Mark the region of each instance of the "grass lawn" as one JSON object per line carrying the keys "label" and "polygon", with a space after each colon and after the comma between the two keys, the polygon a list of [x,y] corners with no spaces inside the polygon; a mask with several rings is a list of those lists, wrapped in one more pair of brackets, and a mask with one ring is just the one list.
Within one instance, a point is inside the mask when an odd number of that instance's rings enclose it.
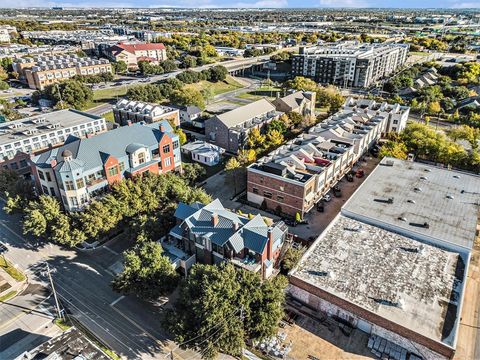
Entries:
{"label": "grass lawn", "polygon": [[277,87],[260,87],[258,89],[240,94],[236,97],[251,100],[258,100],[262,98],[273,99],[276,97],[276,93],[281,91],[281,89]]}
{"label": "grass lawn", "polygon": [[24,281],[26,278],[24,274],[13,266],[10,262],[6,261],[4,257],[2,257],[4,256],[0,257],[0,267],[5,271],[13,278],[18,282]]}
{"label": "grass lawn", "polygon": [[110,111],[102,115],[105,119],[105,120],[113,123],[114,121],[114,116],[113,111]]}
{"label": "grass lawn", "polygon": [[217,82],[201,81],[197,83],[184,85],[188,89],[195,89],[199,91],[206,89],[211,89],[212,93],[216,95],[235,90],[236,89],[242,88],[244,87],[230,76],[227,76],[226,80]]}
{"label": "grass lawn", "polygon": [[6,294],[0,297],[0,302],[4,302],[14,297],[17,293],[17,291],[11,291]]}
{"label": "grass lawn", "polygon": [[106,102],[110,100],[116,100],[117,97],[121,97],[126,95],[128,89],[124,86],[116,86],[116,87],[94,90],[94,95],[93,100],[95,101]]}
{"label": "grass lawn", "polygon": [[426,52],[409,52],[409,55],[422,56],[426,56],[424,57],[431,55],[430,53]]}

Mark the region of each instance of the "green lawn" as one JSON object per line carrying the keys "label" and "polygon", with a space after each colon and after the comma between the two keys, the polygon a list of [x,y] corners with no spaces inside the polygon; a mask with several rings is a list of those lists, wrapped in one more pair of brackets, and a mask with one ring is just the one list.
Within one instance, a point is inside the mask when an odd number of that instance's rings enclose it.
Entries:
{"label": "green lawn", "polygon": [[98,102],[99,101],[108,102],[106,101],[112,100],[116,100],[117,97],[121,97],[126,95],[127,91],[127,90],[126,86],[116,86],[116,87],[94,90],[94,95],[93,100]]}
{"label": "green lawn", "polygon": [[63,331],[64,331],[68,330],[71,326],[71,324],[67,321],[58,318],[54,320],[54,323]]}
{"label": "green lawn", "polygon": [[17,291],[11,291],[6,294],[0,297],[0,302],[4,302],[14,297],[17,293]]}
{"label": "green lawn", "polygon": [[13,266],[10,262],[6,261],[6,260],[3,256],[1,257],[0,258],[0,267],[5,271],[13,278],[18,282],[24,281],[26,278],[24,274]]}
{"label": "green lawn", "polygon": [[281,91],[281,89],[277,87],[261,87],[255,90],[240,94],[237,97],[239,98],[253,100],[258,100],[262,98],[274,99],[276,97],[276,93]]}
{"label": "green lawn", "polygon": [[426,56],[424,57],[431,55],[430,53],[424,52],[409,52],[409,55],[422,56]]}
{"label": "green lawn", "polygon": [[244,87],[230,76],[227,76],[226,80],[217,82],[201,81],[197,83],[191,84],[187,84],[185,87],[188,89],[195,89],[200,91],[204,89],[211,89],[213,94],[216,95],[235,90],[236,89],[242,88]]}
{"label": "green lawn", "polygon": [[113,122],[111,123],[115,122],[114,120],[114,116],[113,111],[110,111],[106,113],[101,116],[104,117],[106,121]]}

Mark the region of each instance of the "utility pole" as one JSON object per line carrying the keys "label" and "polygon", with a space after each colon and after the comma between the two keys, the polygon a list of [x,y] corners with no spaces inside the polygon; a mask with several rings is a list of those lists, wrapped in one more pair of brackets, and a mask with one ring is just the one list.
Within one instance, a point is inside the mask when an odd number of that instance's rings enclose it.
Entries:
{"label": "utility pole", "polygon": [[58,317],[64,320],[63,313],[60,307],[58,299],[51,275],[51,273],[49,265],[46,261],[45,263],[47,268],[47,272],[49,280],[51,286],[55,301],[56,305],[57,313]]}
{"label": "utility pole", "polygon": [[[63,101],[61,93],[58,86],[58,83],[55,84],[55,85],[60,98],[61,109],[62,108],[63,110]],[[48,267],[48,264],[47,265]]]}

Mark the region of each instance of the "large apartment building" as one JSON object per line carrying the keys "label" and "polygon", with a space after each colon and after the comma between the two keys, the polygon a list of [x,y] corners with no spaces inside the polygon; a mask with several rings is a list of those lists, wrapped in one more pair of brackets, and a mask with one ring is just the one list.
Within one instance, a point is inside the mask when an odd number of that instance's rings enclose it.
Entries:
{"label": "large apartment building", "polygon": [[147,61],[156,64],[160,61],[167,60],[166,47],[161,43],[120,43],[113,46],[109,49],[106,52],[107,57],[114,61],[122,61],[126,63],[129,68],[136,68],[139,61]]}
{"label": "large apartment building", "polygon": [[8,25],[4,25],[0,26],[0,43],[10,43],[11,39],[11,33],[15,33],[17,32],[15,27]]}
{"label": "large apartment building", "polygon": [[38,191],[44,194],[58,197],[67,211],[74,211],[80,209],[101,193],[111,184],[124,178],[149,171],[156,174],[168,172],[177,169],[181,169],[181,160],[179,139],[167,121],[151,124],[135,124],[115,129],[99,135],[81,139],[75,136],[70,136],[63,146],[51,150],[31,158],[32,170]]}
{"label": "large apartment building", "polygon": [[302,76],[311,78],[322,84],[332,84],[344,87],[368,87],[399,69],[405,62],[407,58],[409,46],[405,44],[357,44],[348,42],[337,44],[327,44],[311,47],[301,47],[298,55],[294,55],[292,59],[292,72],[293,76]]}
{"label": "large apartment building", "polygon": [[30,88],[35,89],[42,90],[47,86],[57,82],[71,78],[78,75],[86,76],[112,72],[112,67],[109,61],[105,59],[100,59],[82,58],[75,55],[57,55],[55,56],[42,56],[31,58],[21,58],[16,60],[13,64],[13,68],[19,75],[19,79],[27,82]]}
{"label": "large apartment building", "polygon": [[[177,224],[169,233],[169,243],[162,244],[167,250],[174,246],[178,250],[184,251],[183,271],[188,271],[188,267],[196,262],[208,264],[219,264],[225,262],[229,262],[240,268],[258,273],[265,279],[272,275],[274,266],[279,256],[289,228],[282,221],[271,226],[267,224],[260,214],[250,218],[239,215],[224,208],[220,201],[216,199],[207,205],[196,203],[189,205],[180,203],[175,213]],[[187,261],[193,257],[193,261]]]}
{"label": "large apartment building", "polygon": [[[271,210],[293,216],[298,213],[303,217],[353,166],[364,153],[379,140],[382,134],[386,133],[392,121],[389,112],[367,112],[362,106],[350,108],[346,107],[316,126],[310,128],[308,132],[300,135],[256,162],[247,168],[247,197],[248,201],[257,205],[262,205]],[[395,104],[390,106],[395,109]],[[401,131],[399,126],[396,131]],[[353,105],[347,101],[347,105]]]}
{"label": "large apartment building", "polygon": [[39,115],[14,121],[7,122],[0,124],[0,164],[3,169],[8,169],[13,170],[22,175],[28,176],[32,171],[28,163],[31,154],[38,154],[49,149],[63,145],[66,140],[71,134],[79,138],[88,136],[86,134],[97,134],[106,131],[106,122],[104,118],[75,110],[60,110],[53,112]]}
{"label": "large apartment building", "polygon": [[250,132],[255,128],[262,130],[272,121],[280,116],[282,112],[277,111],[274,105],[264,98],[259,100],[213,117],[205,121],[205,134],[208,141],[223,148],[228,152],[235,153],[244,148]]}
{"label": "large apartment building", "polygon": [[152,123],[164,120],[168,120],[176,126],[180,125],[179,109],[166,106],[126,100],[127,99],[122,99],[113,106],[113,111],[115,122],[121,125],[126,125],[130,122],[132,123],[141,122]]}

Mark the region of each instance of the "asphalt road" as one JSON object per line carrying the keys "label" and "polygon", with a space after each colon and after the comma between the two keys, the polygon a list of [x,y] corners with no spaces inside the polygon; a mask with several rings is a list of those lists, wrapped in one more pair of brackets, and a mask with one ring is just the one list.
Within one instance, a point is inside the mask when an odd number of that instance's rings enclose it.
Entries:
{"label": "asphalt road", "polygon": [[[18,309],[35,309],[38,303],[47,298],[50,293],[45,271],[45,260],[49,263],[52,270],[52,276],[63,307],[85,327],[121,356],[128,359],[164,359],[170,348],[174,348],[174,344],[167,340],[160,325],[161,310],[150,304],[133,297],[123,297],[111,290],[110,283],[113,276],[108,268],[121,258],[120,252],[127,244],[115,243],[109,244],[109,249],[103,248],[84,253],[61,248],[55,245],[39,243],[22,235],[19,217],[10,217],[0,210],[0,240],[8,246],[6,257],[26,272],[30,282],[37,285],[35,298],[23,298],[26,293],[0,305],[0,337],[7,338],[9,343],[18,342],[26,336],[23,324],[35,322],[34,317],[45,317],[36,311],[24,312]],[[43,302],[44,309],[49,312],[46,322],[51,323],[53,310],[51,298]],[[194,353],[175,350],[177,358],[193,358]],[[44,336],[40,330],[38,336]],[[29,345],[25,343],[25,351]]]}

